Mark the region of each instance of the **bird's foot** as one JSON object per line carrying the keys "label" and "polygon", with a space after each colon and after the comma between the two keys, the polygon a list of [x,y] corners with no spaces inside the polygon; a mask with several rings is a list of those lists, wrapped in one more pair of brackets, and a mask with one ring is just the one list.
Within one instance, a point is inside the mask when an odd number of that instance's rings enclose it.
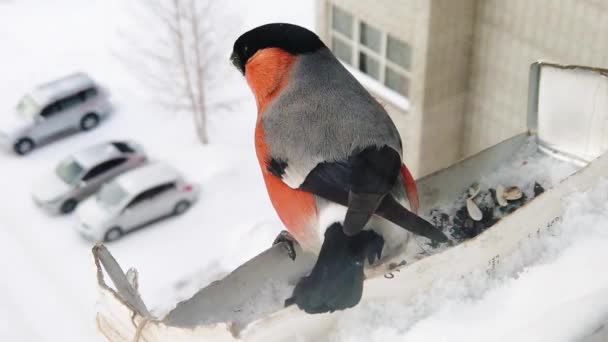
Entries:
{"label": "bird's foot", "polygon": [[297,244],[297,242],[289,232],[285,230],[282,230],[275,239],[273,243],[273,246],[277,244],[282,243],[282,245],[286,250],[287,252],[289,257],[293,260],[295,260],[296,256],[296,252],[294,244]]}
{"label": "bird's foot", "polygon": [[362,237],[361,240],[363,244],[364,253],[370,265],[381,259],[384,246],[384,239],[379,235],[372,231],[364,231],[359,234],[365,234],[366,236]]}
{"label": "bird's foot", "polygon": [[309,276],[301,278],[294,290],[292,297],[285,301],[285,305],[295,304],[301,309],[310,314],[330,312],[350,308],[358,304],[361,298],[363,289],[365,258],[371,263],[380,258],[384,242],[381,236],[372,231],[363,231],[351,238],[343,232],[341,224],[333,224],[326,232],[324,241],[317,261]]}

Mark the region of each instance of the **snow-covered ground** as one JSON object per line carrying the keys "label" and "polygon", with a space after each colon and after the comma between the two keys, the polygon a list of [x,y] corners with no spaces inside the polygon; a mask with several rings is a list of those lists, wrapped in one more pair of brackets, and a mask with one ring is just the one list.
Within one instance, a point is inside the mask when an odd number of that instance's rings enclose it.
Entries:
{"label": "snow-covered ground", "polygon": [[[136,232],[108,246],[122,264],[138,266],[142,295],[151,308],[164,311],[176,301],[174,293],[186,295],[196,290],[200,283],[226,272],[271,244],[281,227],[264,191],[253,149],[253,126],[255,118],[255,105],[240,74],[231,68],[225,68],[227,75],[218,75],[226,81],[209,90],[209,96],[238,99],[238,106],[209,114],[211,145],[206,148],[198,144],[190,117],[176,115],[153,101],[116,54],[116,49],[125,45],[117,30],[137,30],[123,0],[82,0],[44,1],[24,0],[0,3],[0,115],[11,115],[19,98],[33,86],[75,71],[86,71],[111,90],[117,109],[115,115],[93,132],[73,136],[45,147],[24,158],[0,152],[0,305],[0,341],[93,341],[98,339],[94,324],[96,297],[93,268],[90,255],[91,243],[83,240],[73,228],[74,217],[50,217],[37,210],[30,198],[31,184],[41,175],[50,171],[61,158],[88,145],[111,139],[129,138],[140,142],[154,159],[166,161],[176,166],[202,186],[201,200],[185,215]],[[232,44],[241,31],[271,21],[288,21],[312,27],[313,1],[304,1],[294,5],[287,1],[230,1],[241,20],[217,28],[231,34],[224,43],[224,61],[228,64]]]}
{"label": "snow-covered ground", "polygon": [[[463,278],[441,280],[427,293],[416,298],[410,302],[373,302],[365,303],[345,313],[329,337],[330,341],[480,341],[528,341],[532,342],[557,341],[582,341],[608,321],[608,275],[605,271],[605,263],[608,257],[608,182],[604,180],[601,186],[587,193],[578,193],[565,200],[568,208],[556,235],[547,235],[538,240],[531,240],[505,262],[494,277],[490,278],[484,271]],[[608,335],[604,330],[601,341],[607,341]]]}
{"label": "snow-covered ground", "polygon": [[[99,341],[94,324],[96,294],[90,253],[91,243],[83,240],[73,229],[74,217],[49,217],[35,208],[28,194],[35,179],[52,168],[62,157],[85,146],[108,139],[129,138],[141,142],[153,158],[174,164],[202,186],[201,201],[185,215],[139,231],[108,247],[124,267],[136,266],[140,273],[140,290],[145,301],[156,313],[161,313],[212,279],[224,274],[271,243],[281,226],[266,197],[254,156],[252,141],[255,107],[244,82],[236,71],[226,68],[225,81],[210,90],[210,96],[236,99],[238,104],[230,109],[210,113],[211,146],[201,147],[197,142],[190,118],[169,112],[153,101],[132,76],[131,72],[116,56],[116,49],[124,45],[116,29],[136,29],[121,0],[21,0],[0,2],[0,115],[9,115],[20,96],[34,85],[79,70],[87,71],[111,90],[117,110],[113,118],[91,133],[76,135],[43,148],[24,159],[0,152],[0,337],[1,341]],[[489,279],[483,275],[442,282],[428,294],[410,303],[367,303],[347,312],[329,337],[335,341],[485,341],[502,339],[528,341],[567,341],[592,327],[608,310],[608,275],[605,271],[608,216],[608,184],[590,194],[573,196],[559,236],[545,238],[542,243],[523,249],[505,268],[498,279]],[[222,27],[232,36],[225,41],[226,64],[232,43],[238,33],[259,24],[283,20],[313,28],[314,1],[242,0],[227,2],[241,18]]]}

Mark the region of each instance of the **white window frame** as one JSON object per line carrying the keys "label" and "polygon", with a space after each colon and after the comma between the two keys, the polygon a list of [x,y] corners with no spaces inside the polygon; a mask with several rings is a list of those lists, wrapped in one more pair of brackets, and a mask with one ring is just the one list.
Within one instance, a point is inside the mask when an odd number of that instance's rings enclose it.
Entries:
{"label": "white window frame", "polygon": [[[350,66],[359,72],[367,76],[372,80],[388,90],[393,92],[403,98],[408,99],[409,93],[411,90],[411,84],[412,76],[411,71],[387,59],[387,45],[389,32],[381,28],[363,20],[355,14],[340,7],[330,2],[329,5],[328,17],[329,41],[332,42],[334,38],[352,47],[351,63],[343,62]],[[381,35],[380,54],[360,43],[360,31],[361,23],[367,24],[379,31]],[[333,22],[333,12],[335,7],[351,15],[353,19],[351,25],[353,38],[350,38],[334,29]],[[393,71],[407,79],[408,83],[408,96],[406,96],[392,89],[385,85],[386,79],[386,67],[389,66]],[[379,75],[378,81],[370,75],[364,72],[359,69],[359,52],[363,52],[378,61],[380,70]],[[402,41],[406,44],[411,47],[409,43]],[[391,35],[397,39],[396,35]],[[411,63],[411,55],[410,57],[410,65]]]}

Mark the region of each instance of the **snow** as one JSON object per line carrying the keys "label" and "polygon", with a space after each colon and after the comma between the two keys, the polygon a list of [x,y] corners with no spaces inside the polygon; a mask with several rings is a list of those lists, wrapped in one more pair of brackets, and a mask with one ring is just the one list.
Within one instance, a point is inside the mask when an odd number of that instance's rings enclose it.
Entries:
{"label": "snow", "polygon": [[608,243],[608,181],[604,180],[598,188],[588,193],[578,193],[567,199],[567,210],[559,229],[560,233],[527,243],[500,268],[494,277],[489,277],[484,271],[459,279],[438,279],[436,285],[426,294],[418,296],[411,302],[367,302],[345,313],[331,333],[329,341],[469,341],[577,341],[596,329],[608,318],[608,275],[604,270],[608,251],[605,247]]}
{"label": "snow", "polygon": [[[95,326],[95,280],[90,251],[93,244],[82,239],[74,229],[75,217],[50,217],[36,208],[29,196],[33,183],[69,154],[91,145],[112,139],[131,139],[142,144],[153,160],[167,161],[203,187],[200,199],[185,216],[164,221],[131,234],[108,247],[125,269],[134,265],[139,271],[140,291],[144,300],[154,313],[162,314],[206,283],[219,277],[270,245],[282,227],[267,198],[253,149],[253,127],[255,120],[255,104],[241,75],[233,68],[217,68],[226,74],[215,76],[225,80],[209,90],[208,97],[238,99],[230,109],[219,109],[209,116],[211,146],[204,147],[198,144],[190,117],[173,113],[155,102],[139,83],[116,53],[116,48],[125,48],[119,30],[139,30],[128,14],[126,2],[118,0],[79,1],[75,0],[40,1],[26,0],[17,2],[0,2],[0,39],[3,47],[0,68],[0,116],[12,116],[17,100],[35,86],[78,71],[85,71],[110,90],[117,112],[93,132],[75,135],[44,147],[23,159],[8,153],[0,152],[2,203],[0,214],[0,303],[0,339],[15,341],[100,341]],[[221,46],[227,66],[233,42],[240,32],[270,21],[292,22],[313,28],[313,1],[304,1],[297,4],[267,0],[254,2],[230,2],[231,8],[243,17],[221,28],[231,35]]]}
{"label": "snow", "polygon": [[[269,245],[282,227],[271,207],[261,181],[252,143],[255,106],[242,77],[231,68],[219,68],[223,82],[208,91],[211,98],[239,99],[233,107],[212,112],[209,117],[211,146],[198,145],[191,118],[170,112],[150,98],[116,54],[116,48],[124,48],[118,29],[135,30],[122,0],[66,0],[44,1],[0,1],[0,40],[3,46],[0,67],[0,116],[10,115],[19,98],[35,86],[77,71],[86,71],[111,91],[117,112],[92,133],[75,135],[45,147],[24,158],[0,152],[0,188],[2,192],[0,222],[0,339],[8,341],[100,341],[95,326],[95,277],[90,255],[91,244],[76,234],[74,217],[49,217],[34,206],[29,195],[32,184],[70,153],[106,140],[127,138],[140,142],[155,160],[162,160],[174,165],[202,187],[200,201],[184,216],[159,223],[107,246],[124,268],[137,266],[141,295],[154,314],[161,315],[211,281],[222,276]],[[599,190],[573,197],[559,236],[547,236],[537,245],[525,247],[498,278],[487,278],[483,273],[462,279],[438,281],[435,289],[411,303],[366,303],[346,313],[328,338],[335,341],[403,340],[418,341],[498,340],[511,336],[522,341],[567,340],[591,329],[600,317],[608,312],[607,298],[608,278],[603,261],[608,258],[606,223],[608,218],[608,185],[604,184]],[[292,22],[314,29],[314,1],[240,0],[225,4],[242,17],[222,27],[233,37],[222,42],[227,64],[232,42],[240,32],[270,21]]]}

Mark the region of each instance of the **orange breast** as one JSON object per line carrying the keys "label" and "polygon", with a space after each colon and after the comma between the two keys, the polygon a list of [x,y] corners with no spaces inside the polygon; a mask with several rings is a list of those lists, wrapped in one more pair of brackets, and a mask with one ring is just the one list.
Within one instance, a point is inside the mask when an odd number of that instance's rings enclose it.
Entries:
{"label": "orange breast", "polygon": [[255,96],[258,109],[258,116],[262,113],[266,107],[288,82],[290,71],[296,58],[295,56],[279,48],[267,48],[259,51],[250,58],[246,65],[246,72],[245,76],[250,87]]}
{"label": "orange breast", "polygon": [[266,167],[266,161],[268,157],[268,148],[264,140],[264,132],[261,123],[258,121],[255,132],[256,152],[268,193],[272,204],[281,220],[288,230],[301,245],[314,248],[317,237],[316,225],[317,221],[317,210],[315,198],[311,193],[297,189],[293,189],[288,186],[279,178],[269,172]]}
{"label": "orange breast", "polygon": [[255,96],[258,109],[258,118],[255,131],[255,143],[256,153],[269,196],[273,206],[282,222],[298,242],[306,248],[315,248],[318,240],[316,228],[317,220],[317,210],[315,198],[311,193],[289,187],[279,178],[269,172],[266,166],[266,162],[270,157],[269,149],[264,138],[264,132],[261,121],[261,114],[269,104],[280,92],[289,81],[289,74],[296,57],[278,48],[269,48],[258,51],[248,62],[246,66],[246,78]]}

